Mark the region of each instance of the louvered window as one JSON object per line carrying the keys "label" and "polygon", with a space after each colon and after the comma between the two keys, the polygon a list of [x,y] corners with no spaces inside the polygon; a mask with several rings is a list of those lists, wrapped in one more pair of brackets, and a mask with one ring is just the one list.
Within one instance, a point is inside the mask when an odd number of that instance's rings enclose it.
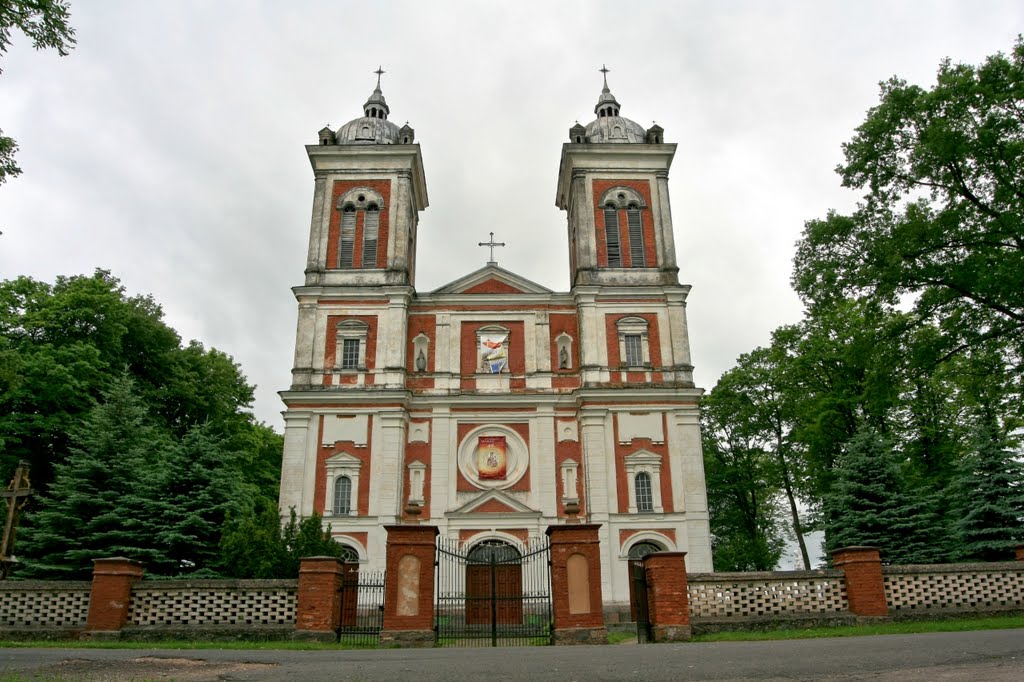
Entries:
{"label": "louvered window", "polygon": [[379,212],[378,207],[374,205],[370,205],[365,212],[363,236],[362,268],[377,268],[377,250],[379,227]]}
{"label": "louvered window", "polygon": [[343,210],[342,217],[339,256],[339,268],[352,268],[353,265],[356,217],[355,207],[351,206],[346,206]]}
{"label": "louvered window", "polygon": [[636,206],[630,206],[627,210],[627,219],[631,265],[633,267],[645,267],[643,237],[642,225],[640,211]]}
{"label": "louvered window", "polygon": [[645,472],[636,473],[635,480],[635,496],[637,511],[642,512],[653,512],[654,510],[651,480],[651,476]]}
{"label": "louvered window", "polygon": [[618,216],[617,211],[613,205],[607,205],[604,212],[606,242],[608,265],[610,267],[621,267],[621,257]]}
{"label": "louvered window", "polygon": [[333,513],[336,515],[349,515],[351,512],[351,502],[352,482],[350,478],[346,476],[340,476],[335,481],[334,488]]}

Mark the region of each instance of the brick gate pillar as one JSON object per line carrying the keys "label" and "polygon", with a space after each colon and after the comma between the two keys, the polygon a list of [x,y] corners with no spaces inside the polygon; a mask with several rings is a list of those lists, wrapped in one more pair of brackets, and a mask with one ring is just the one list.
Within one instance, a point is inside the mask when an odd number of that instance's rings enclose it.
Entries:
{"label": "brick gate pillar", "polygon": [[432,647],[435,641],[434,620],[435,564],[437,527],[425,525],[385,525],[387,534],[386,572],[385,583],[385,605],[381,643],[394,646],[411,647]]}
{"label": "brick gate pillar", "polygon": [[598,533],[601,524],[572,524],[549,526],[546,532],[551,542],[551,572],[555,643],[560,645],[573,644],[607,644],[607,629],[604,624],[601,579],[600,547]]}
{"label": "brick gate pillar", "polygon": [[832,561],[834,568],[844,570],[849,611],[858,616],[888,616],[888,609],[881,566],[880,554],[877,547],[852,546],[838,549],[832,551]]}
{"label": "brick gate pillar", "polygon": [[131,599],[132,585],[143,577],[143,566],[141,562],[122,557],[95,559],[87,621],[84,633],[88,638],[102,639],[107,638],[116,639],[127,622]]}
{"label": "brick gate pillar", "polygon": [[335,557],[319,556],[300,559],[295,629],[293,636],[298,639],[309,639],[328,642],[337,642],[341,615],[341,590],[344,564]]}
{"label": "brick gate pillar", "polygon": [[1015,551],[1015,560],[1024,562],[1024,544],[1016,546]]}
{"label": "brick gate pillar", "polygon": [[689,613],[686,566],[685,561],[686,552],[656,552],[643,558],[646,575],[649,618],[652,640],[656,642],[677,641],[689,641],[692,636]]}

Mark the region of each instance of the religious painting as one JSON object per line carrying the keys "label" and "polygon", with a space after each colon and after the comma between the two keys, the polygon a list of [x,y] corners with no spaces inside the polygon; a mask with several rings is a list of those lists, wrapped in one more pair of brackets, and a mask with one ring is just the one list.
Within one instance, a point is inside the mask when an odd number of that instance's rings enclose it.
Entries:
{"label": "religious painting", "polygon": [[481,436],[478,438],[477,461],[478,477],[483,480],[505,480],[507,470],[507,449],[505,436]]}
{"label": "religious painting", "polygon": [[479,333],[480,372],[498,374],[506,369],[508,357],[508,331],[496,331]]}

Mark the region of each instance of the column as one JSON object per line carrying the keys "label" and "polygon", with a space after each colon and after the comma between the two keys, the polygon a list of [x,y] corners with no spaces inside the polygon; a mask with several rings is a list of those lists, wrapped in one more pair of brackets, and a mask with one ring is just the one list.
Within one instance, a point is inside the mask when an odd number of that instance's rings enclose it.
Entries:
{"label": "column", "polygon": [[117,639],[126,623],[130,606],[132,585],[143,577],[143,563],[123,557],[95,559],[86,628],[84,634],[91,639]]}
{"label": "column", "polygon": [[343,564],[338,558],[321,556],[302,558],[300,563],[294,638],[330,642],[337,642],[341,615],[341,592],[343,572]]}
{"label": "column", "polygon": [[416,525],[390,525],[385,527],[387,534],[387,567],[385,589],[385,606],[381,644],[402,647],[430,647],[434,645],[435,637],[434,630],[435,546],[438,530],[436,526]]}
{"label": "column", "polygon": [[833,567],[844,571],[849,611],[858,616],[869,616],[876,617],[889,615],[881,566],[879,550],[875,547],[853,546],[833,550],[832,555]]}
{"label": "column", "polygon": [[551,525],[546,532],[551,542],[551,573],[555,644],[560,645],[583,644],[607,644],[607,629],[604,625],[599,531],[600,524]]}
{"label": "column", "polygon": [[647,582],[648,612],[652,638],[656,642],[689,641],[692,635],[689,614],[686,567],[685,560],[686,552],[658,552],[644,557],[644,567]]}

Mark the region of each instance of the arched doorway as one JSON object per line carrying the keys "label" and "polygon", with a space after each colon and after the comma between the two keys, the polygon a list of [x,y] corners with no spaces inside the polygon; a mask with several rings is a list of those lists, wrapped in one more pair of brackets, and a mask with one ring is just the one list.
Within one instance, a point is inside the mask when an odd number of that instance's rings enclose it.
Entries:
{"label": "arched doorway", "polygon": [[522,554],[518,549],[501,540],[487,540],[476,545],[468,553],[466,559],[466,625],[521,624],[523,619],[522,586]]}
{"label": "arched doorway", "polygon": [[638,589],[643,592],[643,599],[646,600],[646,584],[643,560],[647,555],[666,550],[661,544],[650,540],[643,540],[631,546],[628,553],[628,569],[630,601],[630,616],[632,621],[638,621],[638,593]]}

